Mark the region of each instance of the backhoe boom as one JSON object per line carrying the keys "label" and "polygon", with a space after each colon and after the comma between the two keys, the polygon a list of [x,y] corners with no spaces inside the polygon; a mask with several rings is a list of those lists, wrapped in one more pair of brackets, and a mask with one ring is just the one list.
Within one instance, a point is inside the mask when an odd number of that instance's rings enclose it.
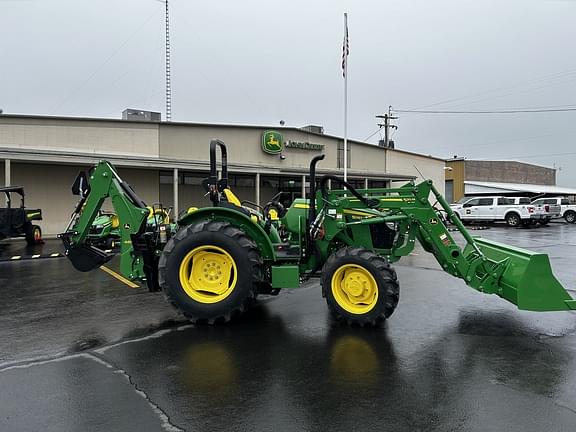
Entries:
{"label": "backhoe boom", "polygon": [[110,163],[102,160],[90,174],[89,179],[83,171],[78,176],[73,188],[73,193],[80,195],[80,200],[65,233],[61,234],[66,248],[66,254],[74,266],[81,271],[89,271],[100,266],[109,260],[113,255],[86,243],[87,236],[98,213],[101,209],[106,199],[110,199],[112,205],[119,222],[120,244],[120,272],[131,280],[145,280],[156,271],[151,271],[155,254],[155,243],[150,241],[150,233],[146,233],[146,221],[149,211],[145,203],[140,199],[129,185],[122,180]]}

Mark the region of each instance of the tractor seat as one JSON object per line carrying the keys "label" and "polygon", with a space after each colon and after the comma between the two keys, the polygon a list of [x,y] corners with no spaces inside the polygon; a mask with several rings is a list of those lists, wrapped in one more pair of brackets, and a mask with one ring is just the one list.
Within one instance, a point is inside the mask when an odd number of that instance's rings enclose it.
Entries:
{"label": "tractor seat", "polygon": [[237,196],[229,189],[225,188],[223,191],[223,200],[219,202],[220,207],[229,208],[239,211],[247,216],[252,219],[255,223],[261,220],[261,215],[254,210],[248,207],[243,206]]}

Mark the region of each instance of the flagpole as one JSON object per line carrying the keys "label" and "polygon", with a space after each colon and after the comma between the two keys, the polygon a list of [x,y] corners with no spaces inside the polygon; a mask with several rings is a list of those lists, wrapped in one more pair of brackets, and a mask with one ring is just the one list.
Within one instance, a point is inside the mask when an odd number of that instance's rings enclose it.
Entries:
{"label": "flagpole", "polygon": [[344,155],[343,159],[344,165],[344,181],[347,181],[347,174],[348,156],[347,149],[348,145],[347,140],[347,80],[348,76],[347,71],[348,41],[348,32],[347,17],[347,13],[344,13],[344,18],[345,38],[343,50],[344,50],[343,54],[344,58],[343,64],[344,70],[343,69],[344,79],[344,147],[343,145]]}

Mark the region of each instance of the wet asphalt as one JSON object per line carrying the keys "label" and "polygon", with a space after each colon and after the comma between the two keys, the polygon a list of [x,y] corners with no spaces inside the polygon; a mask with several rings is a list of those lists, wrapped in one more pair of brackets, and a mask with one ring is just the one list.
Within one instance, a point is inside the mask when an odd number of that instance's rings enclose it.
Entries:
{"label": "wet asphalt", "polygon": [[[571,431],[576,429],[576,313],[535,313],[519,311],[498,297],[480,294],[439,270],[432,256],[420,250],[396,265],[401,285],[400,306],[382,329],[342,328],[330,319],[316,283],[272,297],[264,297],[255,308],[234,323],[213,327],[191,326],[157,294],[130,288],[101,271],[78,274],[64,258],[0,262],[0,431],[349,431]],[[536,229],[510,229],[498,226],[476,234],[506,243],[549,253],[556,276],[566,286],[576,289],[576,225],[558,224]],[[49,240],[45,245],[28,250],[22,243],[0,243],[0,255],[58,251],[59,244]]]}

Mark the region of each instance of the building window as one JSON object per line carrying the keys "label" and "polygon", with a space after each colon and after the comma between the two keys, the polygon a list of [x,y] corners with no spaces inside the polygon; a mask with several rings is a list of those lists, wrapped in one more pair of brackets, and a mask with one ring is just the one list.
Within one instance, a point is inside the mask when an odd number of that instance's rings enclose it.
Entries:
{"label": "building window", "polygon": [[202,182],[208,177],[208,173],[189,173],[185,172],[187,173],[183,173],[183,184],[188,185],[198,186],[202,185]]}
{"label": "building window", "polygon": [[[339,141],[338,143],[337,158],[337,167],[339,168],[343,168],[344,166],[344,143]],[[347,168],[351,168],[351,147],[348,143],[347,150]]]}
{"label": "building window", "polygon": [[160,184],[173,184],[173,172],[171,171],[160,171],[159,178]]}
{"label": "building window", "polygon": [[348,183],[355,189],[364,189],[365,183],[364,184],[364,179],[352,179],[348,178]]}
{"label": "building window", "polygon": [[228,182],[230,187],[240,187],[255,188],[255,175],[240,175],[234,174],[229,176]]}
{"label": "building window", "polygon": [[369,188],[379,189],[382,188],[387,188],[390,186],[389,185],[388,181],[384,180],[369,180]]}

